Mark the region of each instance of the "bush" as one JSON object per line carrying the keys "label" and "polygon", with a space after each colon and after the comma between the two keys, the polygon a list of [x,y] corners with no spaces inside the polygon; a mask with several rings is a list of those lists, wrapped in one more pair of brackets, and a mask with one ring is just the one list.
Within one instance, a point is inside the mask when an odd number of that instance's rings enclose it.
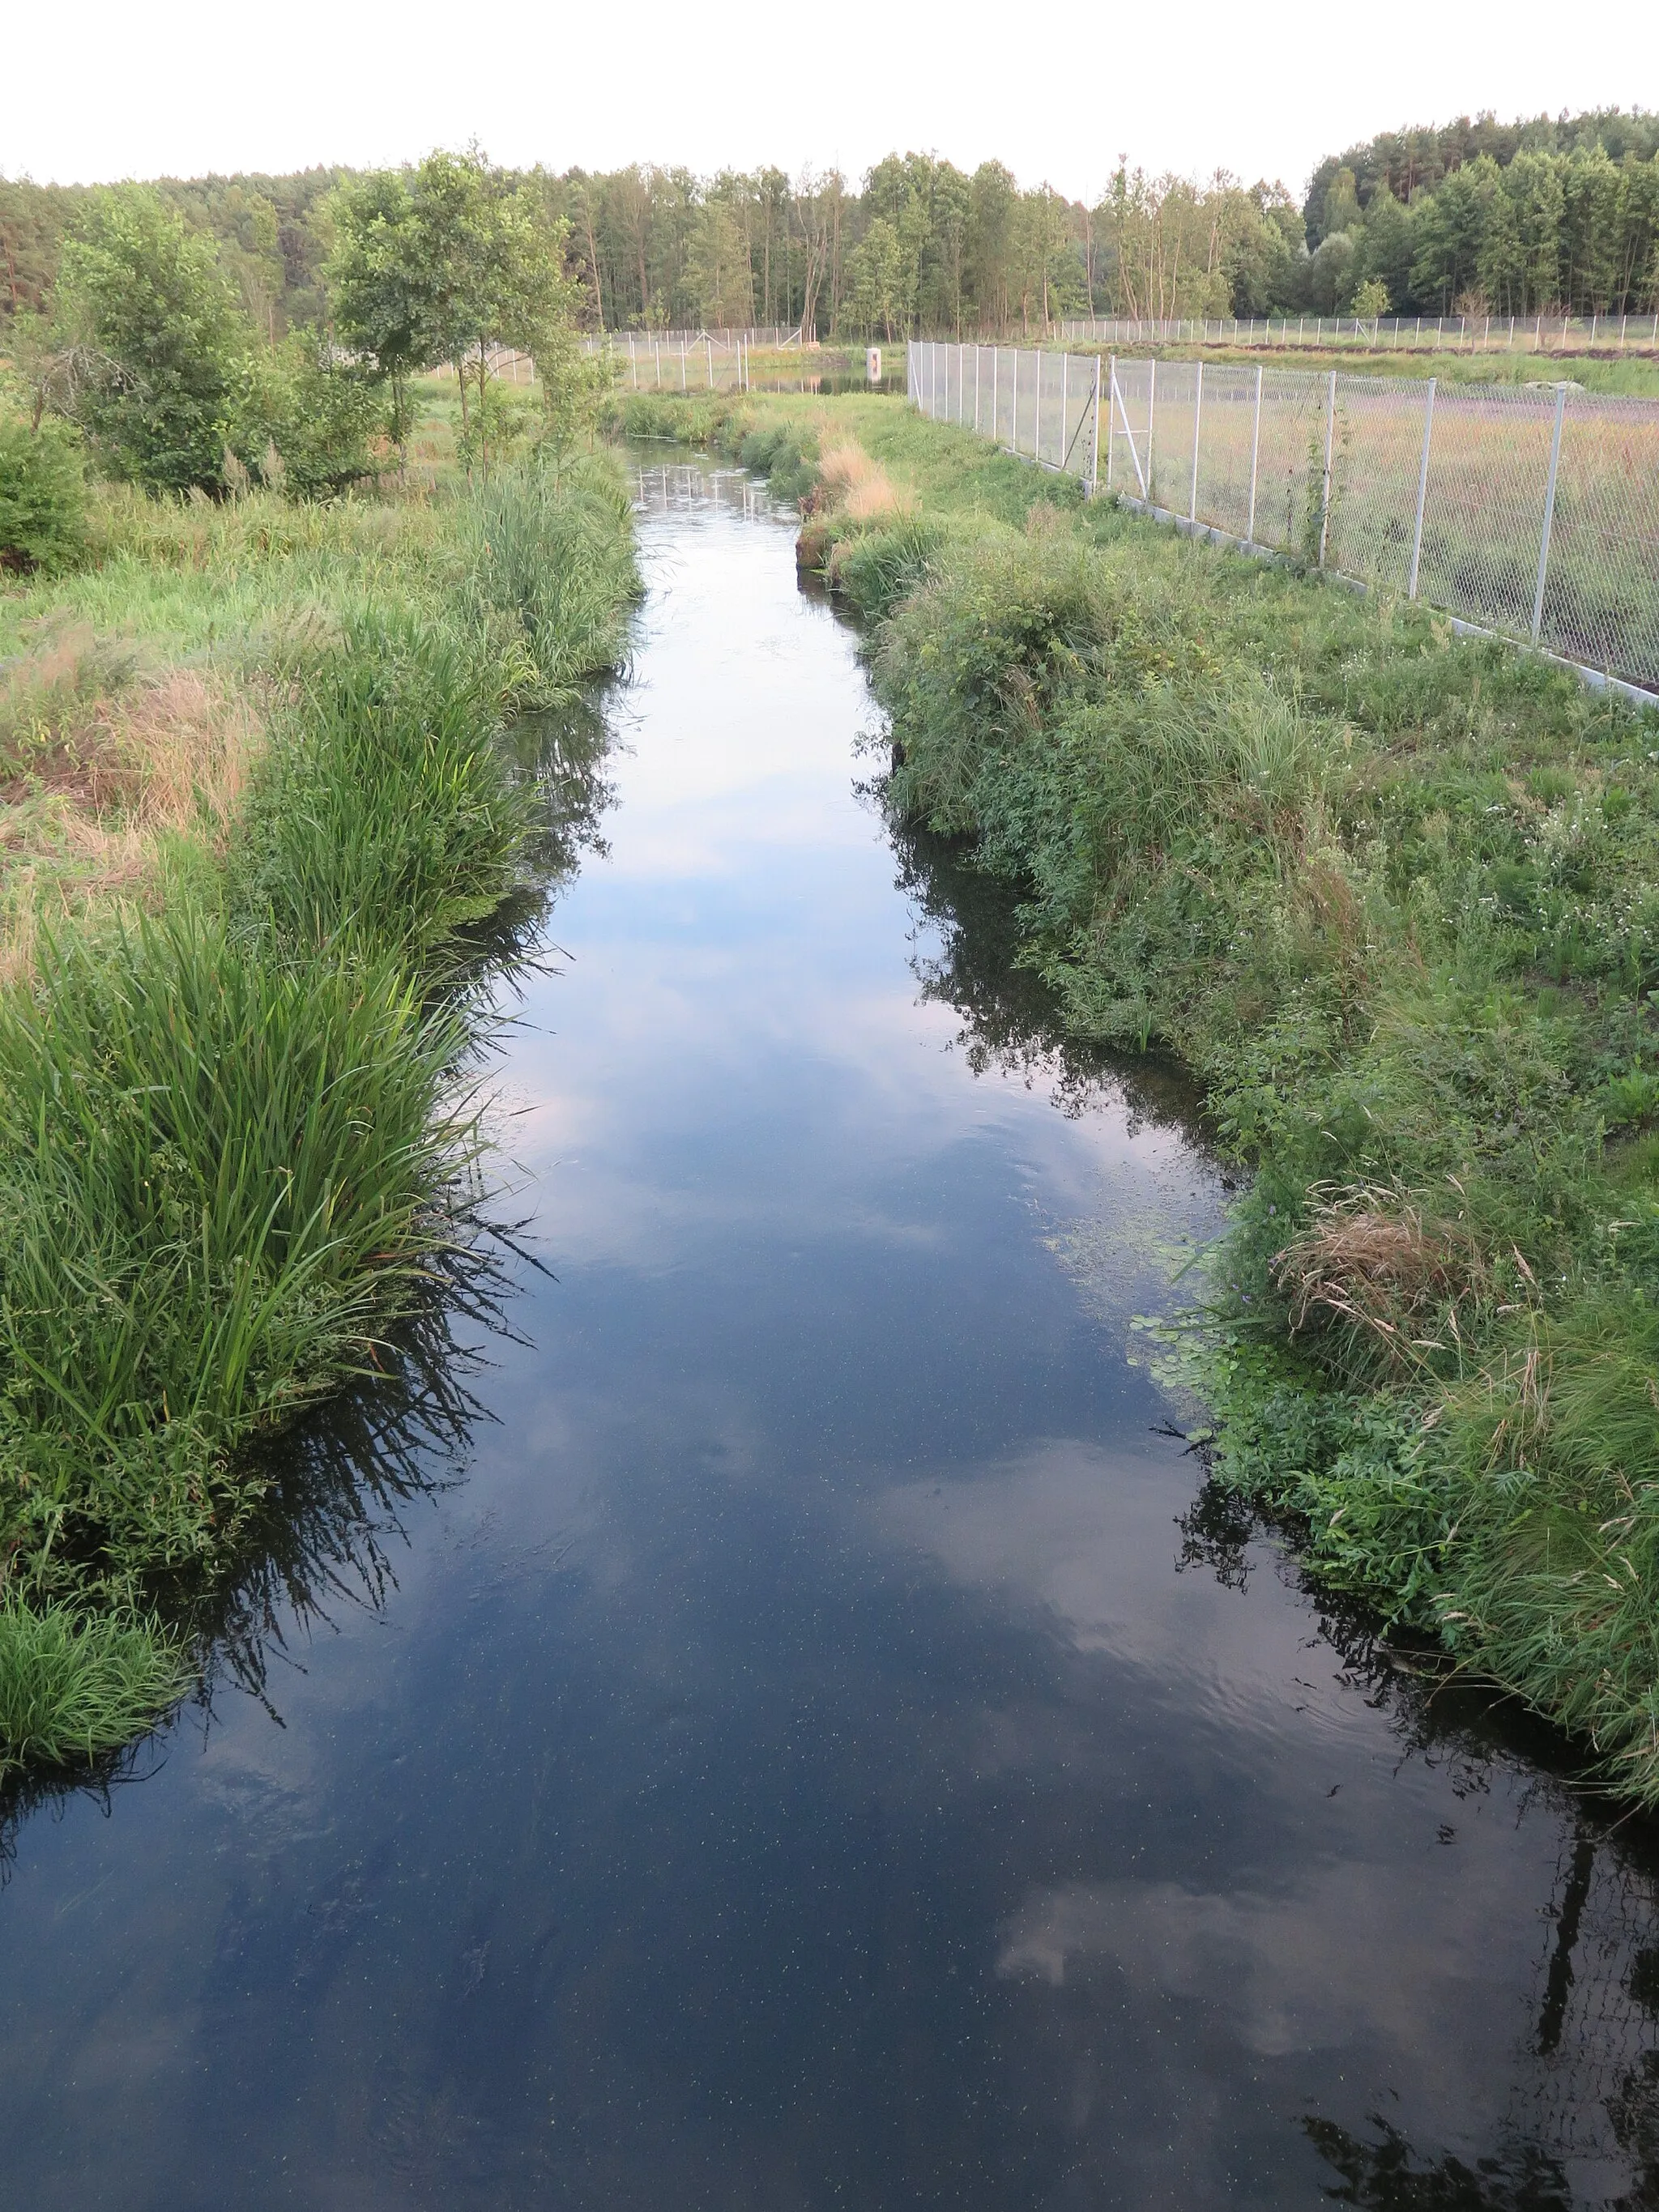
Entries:
{"label": "bush", "polygon": [[156,489],[222,489],[234,386],[253,337],[224,277],[212,240],[195,234],[153,188],[132,184],[93,193],[76,234],[65,243],[58,285],[59,312],[64,325],[107,366],[77,404],[77,417],[115,475]]}
{"label": "bush", "polygon": [[46,417],[34,431],[21,422],[0,418],[0,570],[15,574],[52,573],[71,565],[85,548],[87,501],[79,441],[70,427]]}
{"label": "bush", "polygon": [[233,402],[232,448],[246,469],[293,498],[330,498],[376,472],[375,443],[388,435],[390,410],[381,380],[354,364],[333,362],[307,334],[295,333],[276,348],[251,352],[241,367]]}

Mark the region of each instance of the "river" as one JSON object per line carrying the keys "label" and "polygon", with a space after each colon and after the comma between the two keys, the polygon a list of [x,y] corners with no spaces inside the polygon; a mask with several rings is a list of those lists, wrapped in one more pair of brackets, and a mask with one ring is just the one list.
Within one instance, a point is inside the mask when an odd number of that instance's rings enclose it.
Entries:
{"label": "river", "polygon": [[404,1399],[345,1408],[295,1449],[293,1526],[238,1597],[216,1685],[106,1787],[15,1802],[6,1833],[0,2057],[8,2202],[36,2212],[571,2208],[571,2212],[1103,2212],[1109,2208],[1522,2208],[1659,2203],[1659,1888],[1650,1832],[1572,1793],[1561,1746],[1490,1704],[1392,1666],[1361,1623],[1320,1611],[1281,1547],[1206,1495],[1131,1322],[1169,1298],[1171,1256],[1214,1230],[1226,1193],[1178,1079],[1152,1062],[1113,1066],[1057,1039],[1036,983],[1011,968],[1008,901],[943,851],[896,841],[871,790],[880,728],[849,629],[793,574],[791,521],[741,477],[678,459],[639,465],[641,544],[651,587],[632,678],[605,703],[610,750],[569,769],[568,848],[540,964],[515,976],[498,1073],[508,1282],[473,1286],[413,1357]]}

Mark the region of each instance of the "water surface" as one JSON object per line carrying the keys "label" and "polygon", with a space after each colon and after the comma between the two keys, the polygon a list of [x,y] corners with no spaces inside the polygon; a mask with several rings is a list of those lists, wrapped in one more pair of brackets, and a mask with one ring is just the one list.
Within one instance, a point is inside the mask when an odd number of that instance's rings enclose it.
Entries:
{"label": "water surface", "polygon": [[848,630],[794,579],[790,523],[741,478],[677,461],[641,473],[641,531],[651,584],[634,681],[614,699],[603,837],[558,901],[502,1060],[503,1121],[525,1249],[497,1334],[474,1313],[432,1331],[407,1403],[352,1408],[295,1462],[304,1512],[242,1599],[210,1713],[187,1713],[116,1787],[17,1808],[0,1917],[0,2092],[10,2203],[46,2210],[563,2206],[581,2212],[1264,2206],[1531,2207],[1650,2203],[1659,2169],[1659,1944],[1648,1842],[1569,1793],[1551,1740],[1391,1669],[1358,1624],[1324,1620],[1276,1549],[1208,1499],[1128,1324],[1166,1296],[1170,1251],[1213,1230],[1225,1196],[1178,1084],[1150,1063],[1119,1070],[1059,1042],[1035,983],[1011,969],[1008,902],[945,852],[889,834],[856,741],[878,726]]}

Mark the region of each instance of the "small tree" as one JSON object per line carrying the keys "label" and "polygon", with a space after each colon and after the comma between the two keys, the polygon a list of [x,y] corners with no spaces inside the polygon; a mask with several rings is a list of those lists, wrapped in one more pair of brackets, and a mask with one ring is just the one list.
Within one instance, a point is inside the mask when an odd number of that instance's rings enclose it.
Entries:
{"label": "small tree", "polygon": [[354,178],[340,188],[331,204],[337,241],[326,269],[335,330],[347,344],[359,349],[392,386],[391,433],[402,453],[410,426],[406,384],[408,376],[428,365],[427,306],[430,274],[421,267],[419,243],[413,234],[413,205],[407,177],[401,172],[377,172]]}
{"label": "small tree", "polygon": [[487,471],[489,454],[488,412],[474,441],[471,419],[473,398],[487,392],[492,347],[508,346],[537,355],[573,319],[580,292],[562,274],[567,223],[550,214],[542,193],[531,183],[495,169],[475,149],[461,156],[436,150],[412,169],[362,179],[336,201],[337,249],[331,268],[339,334],[363,349],[387,374],[402,367],[452,365],[458,377],[465,452],[476,448]]}
{"label": "small tree", "polygon": [[74,413],[114,473],[156,489],[221,489],[232,391],[252,337],[218,263],[212,240],[195,234],[153,190],[129,185],[96,193],[76,234],[65,242],[58,293],[58,320],[64,343],[99,366],[71,401]]}
{"label": "small tree", "polygon": [[1363,280],[1355,289],[1352,303],[1352,313],[1359,321],[1373,321],[1389,313],[1390,306],[1388,287],[1380,278],[1370,276]]}
{"label": "small tree", "polygon": [[49,418],[33,429],[20,421],[0,414],[0,572],[27,574],[38,570],[51,573],[72,563],[84,547],[87,501],[79,441],[71,426]]}
{"label": "small tree", "polygon": [[295,332],[276,348],[257,349],[248,359],[234,404],[234,432],[230,448],[240,464],[259,475],[267,486],[300,499],[330,499],[375,471],[374,442],[387,428],[381,381],[374,368],[335,360],[311,333]]}

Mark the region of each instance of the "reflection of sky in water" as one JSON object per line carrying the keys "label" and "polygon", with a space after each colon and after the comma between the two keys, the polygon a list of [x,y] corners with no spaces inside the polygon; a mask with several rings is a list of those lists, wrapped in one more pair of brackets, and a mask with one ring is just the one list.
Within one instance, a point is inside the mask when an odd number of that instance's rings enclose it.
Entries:
{"label": "reflection of sky in water", "polygon": [[[1342,1662],[1263,1547],[1243,1592],[1177,1557],[1195,1480],[1148,1377],[1125,1360],[1127,1316],[1158,1296],[1157,1241],[1213,1223],[1218,1195],[1203,1161],[1112,1097],[1068,1120],[1038,1081],[970,1072],[950,1005],[919,1002],[915,968],[943,949],[894,886],[898,866],[848,748],[875,720],[847,632],[793,584],[787,531],[731,477],[716,505],[676,471],[647,482],[647,545],[653,585],[607,836],[555,915],[563,973],[532,980],[503,1081],[501,1126],[551,1280],[526,1272],[462,1486],[409,1510],[397,1588],[380,1613],[349,1605],[270,1668],[272,1705],[223,1693],[210,1732],[181,1726],[149,1780],[26,1823],[7,1893],[0,2081],[14,2201],[36,2207],[899,2207],[1316,2206],[1331,2176],[1300,2124],[1310,2114],[1376,2141],[1375,2113],[1430,2156],[1474,2160],[1537,2134],[1589,2204],[1627,2179],[1603,2105],[1656,2039],[1623,1983],[1646,1925],[1646,1882],[1607,1844],[1574,1861],[1557,1799],[1455,1734],[1413,1752],[1386,1695]],[[1579,1947],[1551,2030],[1549,1961],[1576,1895]]]}

